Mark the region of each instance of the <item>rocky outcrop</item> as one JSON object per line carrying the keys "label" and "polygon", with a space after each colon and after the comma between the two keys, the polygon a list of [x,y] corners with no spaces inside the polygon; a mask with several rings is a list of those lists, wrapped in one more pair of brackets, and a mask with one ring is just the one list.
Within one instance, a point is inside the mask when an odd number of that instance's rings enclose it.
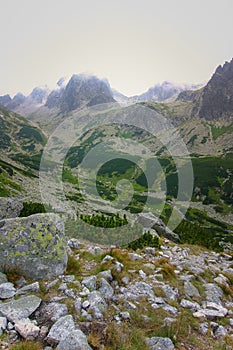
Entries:
{"label": "rocky outcrop", "polygon": [[65,271],[67,262],[67,256],[63,239],[63,224],[59,217],[53,214],[38,214],[25,218],[20,218],[1,220],[0,223],[0,268],[5,269],[13,269],[17,268],[18,272],[22,273],[32,279],[50,278],[61,274]]}
{"label": "rocky outcrop", "polygon": [[201,101],[201,105],[199,113],[199,116],[209,120],[224,117],[228,117],[233,116],[233,59],[229,62],[225,62],[224,66],[219,66],[210,80],[203,90]]}
{"label": "rocky outcrop", "polygon": [[[81,75],[73,75],[63,91],[61,93],[54,101],[56,103],[52,107],[58,108],[63,113],[67,113],[71,111],[81,107],[85,105],[91,106],[104,103],[110,103],[115,102],[112,95],[109,85],[105,81],[101,80],[96,77],[92,76]],[[54,97],[54,93],[52,97],[48,96],[48,103],[44,106],[51,107],[51,97],[55,98]]]}
{"label": "rocky outcrop", "polygon": [[0,220],[5,219],[18,217],[19,216],[22,209],[23,209],[23,205],[22,202],[21,202],[15,198],[0,197]]}

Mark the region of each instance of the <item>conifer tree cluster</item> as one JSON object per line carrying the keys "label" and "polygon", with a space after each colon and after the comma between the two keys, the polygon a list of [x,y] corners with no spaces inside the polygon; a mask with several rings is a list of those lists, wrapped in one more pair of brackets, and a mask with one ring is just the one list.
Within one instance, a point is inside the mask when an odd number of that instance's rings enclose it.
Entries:
{"label": "conifer tree cluster", "polygon": [[115,215],[93,214],[92,215],[92,216],[82,214],[80,215],[80,219],[89,224],[93,226],[105,228],[111,228],[120,227],[125,225],[129,223],[128,222],[126,215],[124,214],[123,218],[120,217],[118,213]]}

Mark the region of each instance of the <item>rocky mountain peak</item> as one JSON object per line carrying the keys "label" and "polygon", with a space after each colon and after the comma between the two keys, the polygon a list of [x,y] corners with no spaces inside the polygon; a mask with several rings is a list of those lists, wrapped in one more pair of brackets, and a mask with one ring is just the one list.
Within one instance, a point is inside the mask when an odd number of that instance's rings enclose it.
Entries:
{"label": "rocky mountain peak", "polygon": [[225,62],[224,66],[218,66],[215,72],[212,77],[203,90],[202,96],[201,107],[199,112],[199,116],[208,119],[215,119],[221,117],[227,117],[232,116],[233,104],[233,59],[229,62]]}
{"label": "rocky mountain peak", "polygon": [[71,78],[65,88],[58,102],[60,106],[59,106],[62,113],[66,113],[81,107],[86,104],[90,106],[103,103],[108,103],[115,102],[112,96],[112,93],[108,83],[94,76],[90,76],[83,74],[76,75],[75,73]]}
{"label": "rocky mountain peak", "polygon": [[29,96],[30,98],[34,100],[34,102],[35,102],[39,104],[43,103],[48,96],[49,92],[48,88],[44,87],[46,88],[37,87],[33,89]]}

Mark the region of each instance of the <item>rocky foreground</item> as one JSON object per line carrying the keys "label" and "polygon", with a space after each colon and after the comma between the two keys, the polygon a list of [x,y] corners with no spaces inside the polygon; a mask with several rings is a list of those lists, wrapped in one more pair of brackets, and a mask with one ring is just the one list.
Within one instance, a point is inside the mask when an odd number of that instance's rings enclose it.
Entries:
{"label": "rocky foreground", "polygon": [[136,252],[126,250],[96,246],[79,242],[77,239],[71,239],[67,242],[68,264],[64,274],[51,279],[31,280],[22,276],[12,269],[0,274],[0,349],[56,349],[60,350],[121,349],[167,350],[178,349],[232,349],[233,345],[233,266],[232,255],[207,251],[197,247],[179,246],[167,240],[163,241],[160,249],[148,247]]}

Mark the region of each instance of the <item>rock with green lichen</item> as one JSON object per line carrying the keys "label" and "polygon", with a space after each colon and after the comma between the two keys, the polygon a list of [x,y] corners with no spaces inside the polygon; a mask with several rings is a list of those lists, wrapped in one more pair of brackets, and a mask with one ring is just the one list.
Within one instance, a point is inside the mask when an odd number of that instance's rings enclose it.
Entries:
{"label": "rock with green lichen", "polygon": [[64,228],[63,223],[57,215],[53,214],[36,214],[26,218],[18,218],[2,220],[0,222],[0,269],[4,270],[11,269],[15,270],[31,279],[51,278],[61,274],[65,271],[67,264],[67,259],[66,246],[64,242]]}

